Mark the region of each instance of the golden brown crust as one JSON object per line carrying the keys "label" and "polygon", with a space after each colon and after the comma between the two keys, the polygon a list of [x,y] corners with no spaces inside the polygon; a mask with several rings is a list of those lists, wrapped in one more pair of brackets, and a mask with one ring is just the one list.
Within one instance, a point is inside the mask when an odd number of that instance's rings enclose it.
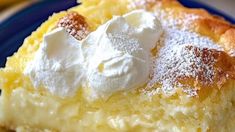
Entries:
{"label": "golden brown crust", "polygon": [[[197,68],[196,76],[194,77],[188,76],[190,77],[184,76],[179,76],[178,81],[184,84],[189,84],[189,82],[191,82],[190,86],[197,90],[199,90],[202,88],[218,88],[218,89],[222,88],[225,83],[229,80],[231,79],[235,79],[235,62],[234,58],[222,51],[218,51],[213,49],[209,49],[205,48],[201,49],[196,47],[191,46],[187,46],[186,49],[188,52],[193,51],[193,52],[201,61],[200,60],[201,65],[198,65],[201,67],[198,67],[194,65],[192,65],[196,70]],[[210,70],[211,68],[213,73],[210,79],[205,75],[208,66]],[[197,63],[196,61],[195,59],[195,63]]]}
{"label": "golden brown crust", "polygon": [[[133,4],[138,8],[143,8],[157,13],[162,11],[167,14],[165,14],[164,18],[169,20],[173,18],[179,22],[179,27],[186,27],[190,30],[194,32],[199,33],[200,35],[208,37],[224,49],[224,51],[220,51],[207,49],[202,49],[194,48],[195,54],[200,53],[199,58],[203,60],[208,59],[212,57],[216,62],[213,66],[215,74],[214,78],[212,83],[208,83],[208,81],[204,74],[207,70],[202,67],[201,71],[197,73],[196,77],[182,77],[182,76],[177,79],[180,82],[190,86],[198,91],[207,91],[207,93],[215,88],[218,89],[222,88],[225,84],[231,80],[235,80],[235,67],[234,69],[235,62],[235,58],[231,56],[231,53],[235,54],[235,27],[230,23],[225,20],[221,17],[212,15],[203,9],[194,9],[185,7],[176,0],[139,0]],[[205,65],[209,62],[200,61]],[[189,51],[192,47],[188,47]]]}
{"label": "golden brown crust", "polygon": [[[212,39],[224,48],[225,52],[219,51],[213,51],[217,57],[216,56],[217,62],[217,71],[219,75],[217,75],[215,84],[221,83],[222,79],[224,84],[226,81],[224,80],[235,79],[234,74],[235,70],[233,65],[235,60],[234,58],[228,55],[232,51],[235,49],[235,30],[234,26],[220,17],[211,15],[206,11],[203,9],[192,9],[184,7],[174,0],[163,0],[162,5],[166,8],[172,8],[169,10],[173,10],[177,11],[178,10],[182,13],[180,13],[183,17],[187,17],[188,16],[184,14],[195,15],[199,17],[197,18],[191,22],[193,26],[191,28],[196,32],[204,36],[206,36]],[[224,75],[228,73],[230,75]],[[181,19],[185,19],[187,18],[183,18]]]}
{"label": "golden brown crust", "polygon": [[[173,15],[175,20],[176,19],[180,19],[182,20],[187,19],[188,16],[192,16],[193,15],[198,18],[196,18],[189,23],[191,24],[187,24],[187,26],[189,25],[192,30],[202,35],[209,37],[219,44],[228,52],[235,49],[235,29],[233,25],[225,20],[221,17],[213,15],[212,15],[205,10],[203,9],[197,9],[189,8],[185,7],[182,5],[176,0],[138,0],[140,1],[134,3],[134,5],[138,8],[144,8],[150,10],[164,10],[169,16]],[[181,24],[183,25],[186,23],[182,22]]]}
{"label": "golden brown crust", "polygon": [[[219,43],[228,53],[231,49],[232,51],[235,47],[235,39],[234,34],[235,36],[235,30],[234,26],[220,17],[212,15],[205,10],[203,9],[192,9],[184,7],[174,0],[163,0],[164,2],[165,8],[170,6],[168,5],[172,5],[168,3],[174,3],[175,7],[172,8],[172,10],[180,10],[181,13],[180,13],[183,17],[187,17],[188,16],[184,14],[195,15],[199,17],[193,21],[192,22],[192,27],[194,31],[199,33],[202,35],[207,36],[214,40],[216,42],[221,42]],[[185,19],[187,18],[182,18]]]}
{"label": "golden brown crust", "polygon": [[[139,8],[146,8],[150,10],[154,10],[154,8],[160,8],[166,11],[167,12],[172,12],[176,15],[175,19],[187,19],[188,15],[194,15],[199,17],[193,21],[191,22],[193,30],[201,34],[209,37],[218,42],[220,38],[224,38],[220,36],[227,34],[226,36],[227,41],[234,44],[235,42],[234,35],[234,26],[232,25],[221,17],[219,16],[212,15],[205,10],[203,9],[197,9],[189,8],[185,7],[182,5],[176,0],[160,0],[162,1],[156,0],[139,0],[142,1],[147,1],[145,2],[137,2],[135,5]],[[228,35],[227,31],[230,31],[229,35],[230,37],[227,36]],[[233,32],[233,35],[230,33]]]}
{"label": "golden brown crust", "polygon": [[219,43],[221,43],[221,46],[222,44],[224,48],[228,51],[233,51],[235,48],[235,28],[230,28],[228,29],[222,34],[220,38]]}
{"label": "golden brown crust", "polygon": [[[200,86],[195,85],[195,82],[198,83],[194,78],[194,86],[198,87],[198,91],[199,89],[203,91],[204,91],[205,87],[207,92],[213,90],[213,88],[219,88],[219,89],[230,80],[235,80],[234,75],[235,75],[235,71],[234,64],[235,59],[229,55],[235,48],[235,29],[233,25],[221,18],[210,14],[206,11],[202,9],[191,9],[181,6],[177,5],[179,9],[182,14],[191,14],[198,16],[198,18],[197,18],[190,23],[192,30],[204,36],[206,36],[210,38],[216,42],[223,48],[224,48],[225,52],[221,51],[216,51],[214,50],[212,51],[217,63],[216,62],[215,68],[216,72],[216,76],[214,80],[212,85],[199,85]],[[177,3],[173,0],[162,0],[168,3],[172,3],[170,2]],[[202,84],[202,80],[198,82]],[[183,81],[187,82],[187,79]],[[181,15],[184,16],[188,16],[186,15]],[[177,10],[175,6],[175,10]],[[185,19],[187,18],[182,18]],[[201,71],[204,72],[206,71]]]}

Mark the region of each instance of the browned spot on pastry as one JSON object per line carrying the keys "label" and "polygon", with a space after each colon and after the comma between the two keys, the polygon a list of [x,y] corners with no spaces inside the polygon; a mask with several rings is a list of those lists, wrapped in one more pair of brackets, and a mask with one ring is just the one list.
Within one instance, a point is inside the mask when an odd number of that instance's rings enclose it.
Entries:
{"label": "browned spot on pastry", "polygon": [[[190,82],[194,82],[195,79],[195,83],[199,83],[199,82],[204,85],[207,85],[213,83],[214,75],[215,77],[214,72],[215,56],[216,52],[215,51],[204,48],[205,49],[200,49],[196,47],[190,46],[186,46],[185,49],[188,54],[192,54],[195,56],[194,60],[190,60],[193,62],[189,63],[189,67],[193,69],[194,74],[190,76],[184,75],[177,76],[177,80],[182,83],[185,84],[189,83]],[[176,72],[175,74],[177,74]]]}
{"label": "browned spot on pastry", "polygon": [[208,18],[198,19],[194,24],[196,32],[198,32],[203,35],[208,36],[213,39],[213,40],[217,42],[222,34],[226,32],[226,30],[230,29],[232,27],[227,23],[219,19],[216,19],[212,17],[213,18]]}
{"label": "browned spot on pastry", "polygon": [[199,90],[203,87],[204,88],[216,88],[220,89],[227,81],[229,79],[235,79],[235,62],[234,58],[230,56],[226,53],[224,51],[220,51],[213,49],[202,48],[202,49],[195,47],[191,46],[187,46],[185,50],[191,51],[198,59],[194,62],[199,64],[196,64],[190,65],[194,70],[195,68],[195,74],[192,78],[192,76],[178,76],[177,79],[181,84],[188,85],[195,88],[195,90]]}
{"label": "browned spot on pastry", "polygon": [[66,31],[76,38],[76,39],[81,40],[85,38],[89,33],[89,27],[84,17],[78,13],[76,12],[69,12],[67,15],[60,19],[57,25],[58,27],[62,27],[66,29]]}
{"label": "browned spot on pastry", "polygon": [[234,52],[235,50],[235,29],[232,28],[228,30],[220,37],[220,39],[219,43],[229,52],[232,52],[230,51]]}
{"label": "browned spot on pastry", "polygon": [[[175,50],[169,50],[174,54],[163,54],[165,55],[169,55],[171,59],[168,57],[162,59],[158,59],[156,65],[157,65],[152,78],[148,85],[144,89],[143,91],[151,91],[155,89],[160,89],[160,92],[166,93],[170,93],[175,91],[180,92],[182,91],[191,96],[198,95],[201,99],[202,94],[207,95],[213,90],[219,90],[227,84],[231,80],[235,80],[235,58],[228,55],[225,51],[221,51],[217,49],[211,49],[198,47],[190,45],[185,46],[179,47],[175,48]],[[181,91],[177,90],[179,87]]]}

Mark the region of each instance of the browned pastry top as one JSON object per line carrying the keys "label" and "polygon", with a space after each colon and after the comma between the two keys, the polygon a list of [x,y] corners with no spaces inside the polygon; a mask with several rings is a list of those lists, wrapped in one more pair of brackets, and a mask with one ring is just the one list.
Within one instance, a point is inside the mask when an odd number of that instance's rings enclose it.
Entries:
{"label": "browned pastry top", "polygon": [[76,12],[69,12],[68,14],[60,19],[57,25],[59,27],[64,27],[66,30],[68,32],[73,36],[79,40],[81,40],[85,38],[89,33],[89,27],[84,17],[78,13]]}

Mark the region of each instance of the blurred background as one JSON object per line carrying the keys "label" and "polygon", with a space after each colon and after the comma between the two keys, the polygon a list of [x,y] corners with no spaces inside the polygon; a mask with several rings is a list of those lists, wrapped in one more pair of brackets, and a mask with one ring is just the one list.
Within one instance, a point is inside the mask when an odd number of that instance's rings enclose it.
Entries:
{"label": "blurred background", "polygon": [[214,7],[222,12],[223,12],[233,17],[234,19],[235,17],[235,0],[193,0],[195,1],[199,1],[208,5]]}
{"label": "blurred background", "polygon": [[[39,1],[41,0],[0,0],[0,22],[1,22],[16,12]],[[190,0],[193,1],[199,1],[206,4],[211,6],[214,7],[222,12],[223,12],[235,18],[235,0]],[[66,1],[68,0],[64,0]]]}
{"label": "blurred background", "polygon": [[4,20],[12,15],[18,11],[22,10],[22,9],[27,7],[40,0],[0,0],[0,23]]}

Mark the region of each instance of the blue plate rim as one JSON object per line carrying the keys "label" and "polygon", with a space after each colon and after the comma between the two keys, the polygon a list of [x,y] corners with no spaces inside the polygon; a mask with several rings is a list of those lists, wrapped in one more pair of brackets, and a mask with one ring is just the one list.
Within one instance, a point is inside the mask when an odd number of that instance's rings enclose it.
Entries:
{"label": "blue plate rim", "polygon": [[[31,6],[25,8],[14,14],[1,23],[0,24],[0,43],[1,41],[0,50],[0,67],[4,67],[8,56],[10,56],[19,49],[19,48],[22,44],[25,38],[28,36],[40,26],[44,21],[48,19],[48,17],[52,15],[53,13],[62,11],[77,5],[77,4],[76,0],[70,0],[66,1],[62,0],[43,0],[45,1],[40,1],[31,5]],[[46,10],[44,9],[48,9],[48,11]],[[36,16],[33,15],[35,14]]]}
{"label": "blue plate rim", "polygon": [[235,24],[235,18],[220,10],[215,7],[213,7],[205,3],[199,2],[201,1],[185,0],[178,0],[181,4],[187,7],[192,8],[198,8],[203,9],[207,11],[213,15],[219,16],[223,18],[227,21],[231,23],[231,24]]}

